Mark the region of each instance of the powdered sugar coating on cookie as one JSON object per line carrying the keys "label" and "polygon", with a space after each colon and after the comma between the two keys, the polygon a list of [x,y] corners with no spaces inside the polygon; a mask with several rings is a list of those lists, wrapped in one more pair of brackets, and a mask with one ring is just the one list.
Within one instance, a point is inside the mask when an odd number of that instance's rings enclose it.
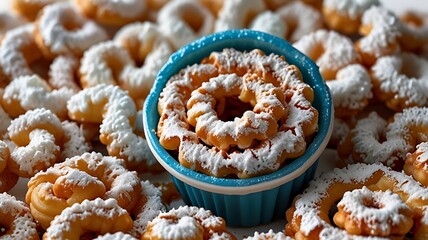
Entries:
{"label": "powdered sugar coating on cookie", "polygon": [[309,5],[306,4],[301,1],[293,1],[275,10],[275,13],[280,16],[285,27],[285,31],[284,35],[280,36],[293,43],[297,41],[306,35],[319,29],[323,28],[323,24],[322,14],[317,10]]}
{"label": "powdered sugar coating on cookie", "polygon": [[[354,227],[365,225],[364,229],[359,230],[364,234],[378,234],[382,236],[388,236],[392,234],[401,235],[401,230],[398,230],[398,226],[402,230],[404,228],[406,232],[410,229],[413,222],[412,217],[411,208],[407,205],[404,202],[397,193],[393,193],[391,190],[381,191],[371,191],[365,186],[361,189],[356,189],[345,193],[337,205],[339,211],[335,216],[335,223],[338,225],[347,229],[347,224]],[[345,219],[341,219],[337,216],[346,216]]]}
{"label": "powdered sugar coating on cookie", "polygon": [[[21,108],[24,110],[30,110],[38,108],[42,108],[49,109],[59,117],[63,119],[67,117],[66,104],[67,102],[75,92],[68,88],[53,89],[42,79],[37,75],[28,75],[26,76],[22,76],[15,79],[6,87],[3,96],[4,106],[10,108]],[[17,111],[17,109],[13,110],[10,110],[11,113]],[[14,105],[18,102],[18,106]]]}
{"label": "powdered sugar coating on cookie", "polygon": [[132,18],[142,16],[142,15],[146,9],[146,1],[144,0],[89,0],[92,1],[98,7],[100,8],[99,12],[110,11],[108,12],[113,12],[125,18]]}
{"label": "powdered sugar coating on cookie", "polygon": [[[359,188],[359,186],[370,180],[375,173],[383,172],[377,179],[382,176],[394,180],[394,187],[391,191],[405,195],[404,199],[406,204],[410,204],[417,199],[427,201],[428,191],[412,178],[401,172],[394,171],[384,166],[376,164],[372,165],[360,164],[355,164],[343,169],[337,168],[330,172],[324,174],[312,182],[299,198],[295,201],[295,210],[292,216],[301,218],[300,227],[300,232],[306,236],[316,229],[321,229],[319,233],[319,239],[331,239],[348,238],[349,234],[345,231],[336,227],[325,221],[320,217],[321,211],[319,207],[320,202],[325,201],[329,196],[329,189],[335,184],[343,184],[353,186],[352,189]],[[386,239],[386,238],[371,236],[355,236],[355,239]]]}
{"label": "powdered sugar coating on cookie", "polygon": [[[134,101],[128,94],[117,86],[101,84],[94,87],[88,88],[81,91],[72,97],[67,103],[67,107],[69,114],[74,120],[87,121],[85,117],[96,115],[95,120],[102,122],[100,128],[100,138],[103,143],[109,146],[108,149],[114,156],[120,156],[126,159],[129,164],[138,165],[142,165],[144,161],[149,167],[157,164],[156,160],[149,149],[146,140],[134,133],[135,126],[131,125],[131,121],[136,117],[137,111]],[[92,105],[98,106],[101,105],[101,109],[96,109],[97,113],[93,113]]]}
{"label": "powdered sugar coating on cookie", "polygon": [[263,232],[259,233],[261,232],[256,231],[253,236],[245,237],[244,240],[290,240],[294,239],[288,236],[287,236],[282,232],[275,233],[271,228],[269,231],[265,233]]}
{"label": "powdered sugar coating on cookie", "polygon": [[224,220],[220,217],[215,216],[208,210],[192,206],[180,206],[179,208],[170,210],[169,212],[159,214],[156,218],[149,222],[148,229],[144,235],[149,237],[150,236],[162,239],[189,239],[189,238],[206,236],[210,237],[216,233],[221,233],[226,232],[226,228]]}
{"label": "powdered sugar coating on cookie", "polygon": [[376,6],[380,5],[380,4],[379,0],[325,0],[323,3],[324,6],[330,8],[330,9],[334,9],[344,15],[348,15],[351,19],[357,19],[357,18],[362,16],[364,12],[372,6]]}
{"label": "powdered sugar coating on cookie", "polygon": [[282,20],[279,14],[276,13],[271,11],[264,11],[256,16],[252,21],[250,25],[251,29],[268,33],[274,35],[278,37],[284,37],[286,34],[288,28],[287,26]]}
{"label": "powdered sugar coating on cookie", "polygon": [[[55,4],[49,5],[44,8],[38,20],[37,26],[36,28],[40,35],[39,44],[45,47],[49,54],[56,55],[62,55],[69,54],[79,56],[92,45],[108,39],[107,33],[99,26],[94,22],[80,15],[73,5],[67,2],[60,2]],[[68,30],[66,23],[75,27],[72,31]]]}
{"label": "powdered sugar coating on cookie", "polygon": [[13,221],[1,224],[9,230],[1,237],[8,239],[38,239],[37,227],[36,223],[31,215],[30,210],[27,205],[23,202],[18,200],[13,196],[6,193],[0,193],[0,215],[5,219],[10,219]]}
{"label": "powdered sugar coating on cookie", "polygon": [[0,49],[0,64],[2,68],[3,73],[11,80],[17,77],[27,75],[32,75],[33,73],[29,65],[30,63],[24,53],[23,49],[31,49],[32,55],[31,57],[36,58],[41,54],[38,50],[33,33],[34,31],[34,24],[26,24],[11,30],[7,32],[2,40],[2,43]]}
{"label": "powdered sugar coating on cookie", "polygon": [[[203,4],[198,1],[188,0],[184,0],[180,1],[170,1],[162,7],[158,14],[157,19],[160,29],[169,39],[175,49],[177,49],[197,39],[212,33],[214,29],[214,23],[215,19],[213,15]],[[192,19],[188,17],[192,15]]]}
{"label": "powdered sugar coating on cookie", "polygon": [[366,11],[365,11],[362,17],[362,26],[370,26],[370,30],[371,29],[367,35],[359,40],[358,45],[362,52],[370,54],[377,58],[382,56],[388,53],[396,53],[399,49],[397,45],[398,38],[401,34],[399,27],[399,21],[397,17],[391,12],[383,7],[377,6],[373,6]]}
{"label": "powdered sugar coating on cookie", "polygon": [[353,64],[339,70],[336,75],[336,79],[332,80],[326,81],[327,86],[329,86],[335,107],[342,107],[347,109],[356,110],[361,110],[368,105],[368,100],[372,98],[372,82],[370,76],[363,66],[357,64]]}
{"label": "powdered sugar coating on cookie", "polygon": [[308,34],[293,44],[294,47],[315,61],[320,68],[321,73],[325,80],[333,79],[339,69],[343,68],[349,64],[356,63],[358,59],[358,55],[350,39],[334,31],[318,30]]}
{"label": "powdered sugar coating on cookie", "polygon": [[[119,207],[115,199],[111,199],[103,200],[99,198],[91,201],[85,200],[79,204],[77,203],[66,209],[52,221],[50,226],[46,231],[44,235],[47,238],[62,238],[69,237],[75,234],[79,235],[88,230],[79,225],[83,226],[92,224],[85,219],[98,219],[98,221],[104,221],[110,222],[120,220],[125,220],[130,221],[130,226],[132,226],[132,221],[126,210]],[[77,225],[83,229],[78,232],[72,232],[73,225]],[[122,224],[117,223],[116,227],[109,227],[112,228],[123,228],[124,222],[120,223]],[[107,226],[103,226],[102,231],[111,231]],[[103,225],[99,222],[98,225]],[[130,230],[125,228],[124,230]]]}
{"label": "powdered sugar coating on cookie", "polygon": [[69,121],[62,121],[62,125],[64,132],[64,141],[62,150],[60,158],[63,159],[69,158],[80,155],[91,150],[91,147],[89,143],[87,143],[83,133],[83,130],[79,127],[77,123]]}
{"label": "powdered sugar coating on cookie", "polygon": [[404,52],[396,55],[380,57],[372,68],[373,78],[379,98],[387,102],[387,106],[395,110],[400,110],[403,108],[415,106],[425,106],[428,101],[427,87],[428,77],[428,60],[417,56],[414,54]]}
{"label": "powdered sugar coating on cookie", "polygon": [[246,20],[250,19],[260,13],[267,9],[263,0],[235,0],[233,1],[224,1],[223,5],[218,15],[217,19],[215,23],[215,32],[225,31],[226,30],[235,29],[246,28]]}
{"label": "powdered sugar coating on cookie", "polygon": [[130,233],[135,236],[140,236],[146,231],[148,222],[152,220],[160,214],[160,212],[165,211],[165,207],[162,202],[160,190],[148,181],[141,181],[142,189],[141,194],[144,195],[140,198],[144,200],[143,206],[137,204],[137,206],[134,210],[135,218],[133,228]]}

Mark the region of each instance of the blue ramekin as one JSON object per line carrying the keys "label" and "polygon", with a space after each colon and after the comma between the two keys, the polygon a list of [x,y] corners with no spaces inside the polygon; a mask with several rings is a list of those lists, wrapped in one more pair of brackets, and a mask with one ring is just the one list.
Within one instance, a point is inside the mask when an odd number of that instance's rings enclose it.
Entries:
{"label": "blue ramekin", "polygon": [[[159,162],[172,176],[173,180],[185,203],[209,209],[215,214],[224,218],[229,226],[253,226],[270,222],[276,216],[284,217],[286,209],[290,206],[293,199],[313,177],[317,166],[319,157],[325,149],[331,135],[333,120],[333,107],[331,97],[327,87],[320,74],[317,65],[283,39],[265,33],[249,30],[230,30],[209,35],[193,42],[174,53],[159,73],[152,89],[145,102],[144,109],[143,123],[146,136],[151,150]],[[225,48],[233,48],[243,51],[249,51],[257,48],[262,50],[267,54],[273,53],[284,56],[289,63],[297,66],[302,73],[304,81],[314,89],[315,99],[312,104],[319,112],[319,129],[303,155],[276,171],[266,175],[245,179],[231,179],[211,177],[194,171],[183,166],[162,147],[156,134],[159,117],[157,106],[159,97],[169,78],[190,64],[198,63],[214,51],[221,51]]]}

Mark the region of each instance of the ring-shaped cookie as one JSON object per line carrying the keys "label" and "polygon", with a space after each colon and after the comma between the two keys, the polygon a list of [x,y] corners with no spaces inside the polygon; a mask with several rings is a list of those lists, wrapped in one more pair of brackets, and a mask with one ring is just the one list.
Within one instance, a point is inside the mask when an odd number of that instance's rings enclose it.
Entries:
{"label": "ring-shaped cookie", "polygon": [[0,193],[0,225],[2,228],[2,233],[1,237],[5,239],[21,239],[38,240],[39,238],[36,222],[32,216],[28,207],[24,202],[18,200],[13,196],[6,193]]}
{"label": "ring-shaped cookie", "polygon": [[286,30],[286,26],[279,15],[273,12],[268,10],[261,13],[256,16],[251,22],[249,27],[250,29],[263,32],[268,33],[275,36],[281,37],[285,36]]}
{"label": "ring-shaped cookie", "polygon": [[400,49],[398,39],[401,34],[398,17],[387,9],[381,6],[373,6],[365,11],[362,17],[362,20],[359,33],[364,36],[355,43],[356,50],[360,54],[362,63],[366,66],[372,66],[376,61],[380,57],[397,53]]}
{"label": "ring-shaped cookie", "polygon": [[402,48],[408,51],[417,52],[423,49],[426,44],[428,40],[428,15],[424,14],[414,11],[409,11],[399,18],[403,21],[401,21],[401,27],[402,33],[399,37],[399,41]]}
{"label": "ring-shaped cookie", "polygon": [[322,11],[325,22],[327,26],[331,29],[342,33],[351,35],[358,33],[359,28],[361,23],[361,19],[365,11],[372,6],[376,6],[380,5],[379,0],[358,1],[346,0],[325,0],[322,4]]}
{"label": "ring-shaped cookie", "polygon": [[186,0],[181,1],[170,1],[162,7],[157,16],[157,22],[160,27],[160,29],[169,39],[175,49],[177,49],[197,39],[212,33],[214,29],[214,22],[215,20],[213,15],[203,4],[198,1]]}
{"label": "ring-shaped cookie", "polygon": [[327,80],[326,83],[328,86],[333,100],[335,111],[335,116],[341,118],[348,118],[355,115],[366,107],[373,96],[372,90],[373,86],[371,77],[365,68],[358,64],[351,64],[339,70],[336,75],[335,79]]}
{"label": "ring-shaped cookie", "polygon": [[275,10],[275,13],[279,15],[285,25],[285,32],[283,36],[279,36],[288,40],[293,43],[297,41],[302,38],[302,37],[323,27],[323,19],[321,13],[316,9],[311,6],[300,1],[294,1]]}
{"label": "ring-shaped cookie", "polygon": [[166,37],[162,33],[160,28],[155,24],[148,22],[141,23],[135,23],[127,25],[117,32],[114,38],[114,42],[126,50],[139,68],[129,65],[125,66],[121,75],[128,79],[119,82],[119,84],[122,88],[127,90],[134,99],[144,99],[148,94],[153,84],[158,73],[173,52],[173,48]]}
{"label": "ring-shaped cookie", "polygon": [[36,108],[38,109],[28,111],[24,114],[13,120],[8,128],[8,133],[9,137],[16,146],[12,152],[8,164],[9,169],[16,174],[22,177],[28,178],[36,174],[37,172],[42,171],[53,165],[59,157],[64,134],[61,123],[58,117],[49,110],[41,108]]}
{"label": "ring-shaped cookie", "polygon": [[41,108],[49,109],[61,119],[67,119],[67,114],[66,105],[71,96],[75,94],[75,91],[65,87],[58,89],[52,89],[46,81],[42,79],[37,75],[24,75],[16,78],[5,87],[2,99],[2,105],[5,110],[10,116],[14,118],[26,113],[26,111]]}
{"label": "ring-shaped cookie", "polygon": [[409,232],[413,225],[413,213],[409,206],[406,205],[399,195],[389,190],[384,192],[380,191],[372,191],[365,186],[361,189],[356,189],[351,191],[345,192],[342,199],[337,204],[338,209],[333,218],[334,223],[341,229],[345,229],[348,233],[356,235],[368,235],[386,237],[393,235],[403,236]]}
{"label": "ring-shaped cookie", "polygon": [[132,229],[133,222],[128,212],[117,204],[116,199],[111,199],[103,200],[99,198],[93,200],[85,200],[81,203],[77,203],[66,209],[51,222],[51,224],[42,237],[47,240],[53,239],[78,239],[85,234],[102,235],[108,233],[123,232],[127,232]]}
{"label": "ring-shaped cookie", "polygon": [[313,60],[320,68],[320,72],[325,80],[330,80],[335,78],[338,71],[343,68],[353,63],[357,63],[359,59],[357,53],[351,40],[343,35],[339,34],[339,33],[322,29],[308,34],[304,36],[292,45]]}
{"label": "ring-shaped cookie", "polygon": [[99,138],[102,143],[106,145],[110,156],[115,156],[125,160],[128,168],[140,171],[144,171],[148,170],[155,171],[162,171],[162,168],[152,154],[148,147],[146,140],[137,133],[137,109],[133,100],[128,93],[117,86],[102,84],[92,87],[84,89],[71,97],[67,104],[68,114],[71,119],[79,122],[100,124],[100,134]]}
{"label": "ring-shaped cookie", "polygon": [[94,22],[82,16],[72,4],[68,2],[62,2],[50,5],[49,5],[44,8],[39,15],[35,27],[35,36],[36,42],[42,51],[44,56],[51,59],[59,55],[70,55],[80,57],[86,49],[97,43],[108,39],[107,33],[99,26]]}
{"label": "ring-shaped cookie", "polygon": [[[292,236],[298,239],[330,239],[333,235],[335,239],[345,239],[355,237],[359,239],[372,239],[376,236],[358,235],[354,235],[331,224],[329,217],[329,211],[343,196],[347,192],[356,189],[360,189],[365,186],[372,191],[381,191],[385,192],[390,191],[395,194],[399,195],[403,202],[412,210],[414,224],[411,233],[416,240],[425,239],[428,235],[428,223],[422,219],[428,217],[427,198],[428,190],[412,178],[402,172],[398,172],[379,164],[368,165],[366,164],[355,164],[343,169],[335,169],[322,175],[314,181],[312,181],[307,189],[300,195],[296,197],[292,206],[286,213],[287,223],[285,229],[287,235]],[[403,238],[403,235],[393,235],[382,237],[399,237]],[[377,236],[382,240],[381,236]]]}
{"label": "ring-shaped cookie", "polygon": [[[138,34],[143,34],[142,42],[136,43],[142,47],[138,50],[149,50],[146,54],[144,59],[138,58],[139,62],[145,61],[141,67],[136,67],[136,63],[131,57],[131,52],[115,43],[111,41],[100,43],[93,46],[84,53],[79,70],[80,81],[83,88],[92,87],[103,83],[113,85],[118,85],[129,93],[134,100],[139,100],[144,99],[149,92],[153,84],[157,72],[167,60],[172,50],[170,46],[160,37],[152,36],[159,33],[152,24],[144,24],[145,27],[138,27]],[[120,39],[125,40],[118,35],[117,41],[125,45]],[[133,56],[135,53],[132,48]]]}
{"label": "ring-shaped cookie", "polygon": [[388,122],[384,119],[374,112],[370,113],[366,118],[360,119],[350,133],[340,145],[344,145],[343,152],[342,147],[338,147],[340,156],[345,159],[351,156],[351,160],[355,162],[376,163],[381,163],[391,167],[397,170],[401,170],[407,153],[415,151],[417,143],[428,141],[427,133],[428,129],[428,123],[427,119],[428,113],[428,108],[414,107],[405,109],[401,112],[395,114],[393,120]]}
{"label": "ring-shaped cookie", "polygon": [[39,221],[43,228],[47,228],[56,215],[60,214],[66,207],[70,207],[76,203],[80,203],[86,199],[90,199],[101,198],[105,199],[114,198],[119,206],[130,211],[137,203],[141,188],[141,184],[136,172],[128,171],[124,166],[124,162],[114,157],[107,157],[103,156],[99,153],[92,152],[70,158],[61,163],[56,164],[45,171],[40,172],[30,179],[26,196],[26,201],[30,206],[33,216]]}
{"label": "ring-shaped cookie", "polygon": [[[285,105],[285,98],[283,93],[280,88],[265,82],[256,75],[248,74],[240,77],[235,74],[221,75],[215,78],[211,78],[208,82],[204,82],[202,86],[192,92],[192,97],[187,101],[188,117],[188,122],[195,127],[195,131],[198,137],[207,144],[223,150],[228,150],[232,145],[242,149],[248,148],[252,145],[254,140],[263,141],[276,134],[278,130],[278,122],[287,112],[288,105]],[[216,104],[221,98],[238,96],[241,101],[249,103],[254,107],[251,111],[247,111],[243,113],[242,117],[237,117],[230,121],[221,121],[215,109]]]}
{"label": "ring-shaped cookie", "polygon": [[42,55],[35,41],[34,32],[34,24],[27,24],[18,27],[7,32],[3,38],[1,43],[0,52],[0,65],[1,69],[0,74],[0,81],[4,81],[9,82],[18,77],[26,75],[30,75],[34,74],[33,70],[30,68],[30,64],[41,57]]}
{"label": "ring-shaped cookie", "polygon": [[222,7],[219,11],[215,24],[214,31],[217,32],[233,29],[240,29],[248,27],[250,23],[255,16],[266,10],[266,6],[263,0],[236,0],[234,1],[223,1]]}
{"label": "ring-shaped cookie", "polygon": [[220,217],[213,215],[211,211],[193,206],[180,206],[179,208],[171,210],[167,212],[161,213],[154,219],[148,223],[147,230],[141,237],[142,240],[157,239],[174,239],[178,240],[197,239],[201,239],[205,238],[210,239],[229,239],[233,240],[236,239],[232,234],[227,231],[225,221]]}
{"label": "ring-shaped cookie", "polygon": [[371,69],[373,79],[374,91],[377,98],[386,103],[387,107],[396,111],[400,111],[406,108],[417,106],[422,107],[428,105],[428,94],[425,87],[428,80],[428,60],[411,53],[402,52],[398,54],[390,56],[385,56],[378,59]]}

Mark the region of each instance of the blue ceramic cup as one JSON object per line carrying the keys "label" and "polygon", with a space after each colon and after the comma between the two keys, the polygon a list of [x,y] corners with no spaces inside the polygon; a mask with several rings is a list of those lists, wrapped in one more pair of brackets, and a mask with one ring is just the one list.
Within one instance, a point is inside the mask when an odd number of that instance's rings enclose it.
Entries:
{"label": "blue ceramic cup", "polygon": [[[152,89],[145,102],[143,121],[145,132],[151,151],[160,163],[171,175],[173,180],[185,203],[209,209],[215,214],[224,218],[229,226],[253,226],[270,222],[276,216],[284,217],[286,209],[290,206],[295,195],[299,193],[313,177],[317,166],[319,157],[325,149],[331,135],[333,120],[333,110],[331,97],[328,88],[323,80],[315,63],[284,40],[280,38],[261,32],[249,30],[230,30],[209,35],[193,42],[174,53],[159,73]],[[273,53],[284,56],[287,62],[297,66],[302,74],[304,81],[312,87],[314,91],[315,98],[312,104],[319,112],[318,125],[319,129],[303,155],[291,161],[285,166],[276,171],[266,175],[245,179],[216,178],[194,171],[183,166],[160,145],[159,140],[156,134],[159,117],[157,107],[159,97],[168,80],[186,66],[198,63],[212,52],[221,51],[225,48],[234,48],[241,51],[250,51],[254,49],[260,49],[267,54]]]}

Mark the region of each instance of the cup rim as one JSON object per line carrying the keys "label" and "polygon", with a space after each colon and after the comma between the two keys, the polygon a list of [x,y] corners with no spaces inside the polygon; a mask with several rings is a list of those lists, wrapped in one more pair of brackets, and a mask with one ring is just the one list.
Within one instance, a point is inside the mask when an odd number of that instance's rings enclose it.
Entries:
{"label": "cup rim", "polygon": [[[242,195],[274,188],[291,181],[303,174],[319,157],[326,147],[331,135],[333,127],[333,106],[331,96],[325,83],[318,70],[318,66],[306,56],[293,47],[287,41],[263,32],[245,29],[239,29],[215,33],[201,38],[181,48],[172,55],[158,74],[154,84],[145,102],[143,112],[143,125],[149,147],[155,157],[166,170],[176,178],[194,187],[210,192],[235,195]],[[319,104],[324,114],[319,119],[319,127],[321,122],[321,126],[303,155],[294,159],[287,165],[271,173],[246,179],[234,179],[213,177],[190,169],[183,166],[162,147],[156,134],[159,117],[157,109],[159,96],[170,77],[186,66],[195,63],[199,63],[202,58],[207,56],[214,51],[220,51],[231,46],[238,49],[241,45],[237,39],[251,45],[251,49],[260,48],[267,54],[272,53],[283,55],[290,64],[295,64],[303,73],[314,80],[312,88],[319,88],[323,101]],[[242,46],[243,50],[250,50],[249,47]]]}

